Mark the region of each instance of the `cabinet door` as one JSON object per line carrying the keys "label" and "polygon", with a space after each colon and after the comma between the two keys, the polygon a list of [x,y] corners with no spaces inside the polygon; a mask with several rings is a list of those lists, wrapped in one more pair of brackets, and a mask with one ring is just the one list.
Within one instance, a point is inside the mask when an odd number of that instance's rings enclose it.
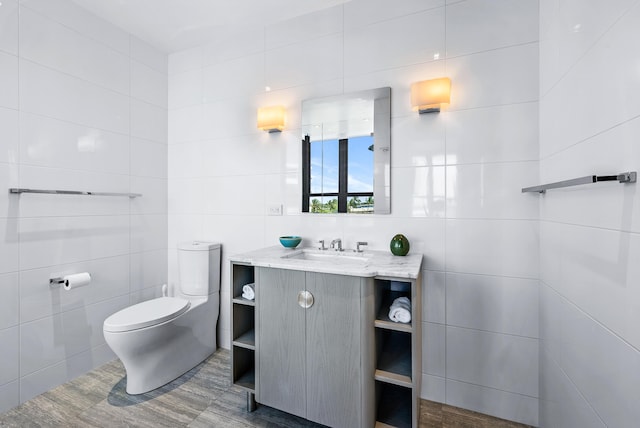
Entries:
{"label": "cabinet door", "polygon": [[306,278],[307,289],[314,297],[314,304],[306,312],[307,329],[306,342],[307,374],[307,419],[333,427],[361,427],[361,358],[360,345],[360,298],[361,278],[329,274],[307,273]]}
{"label": "cabinet door", "polygon": [[302,417],[306,417],[305,364],[305,310],[297,304],[297,294],[305,289],[305,272],[266,268],[258,268],[258,288],[257,304],[259,308],[259,376],[257,398],[260,403]]}

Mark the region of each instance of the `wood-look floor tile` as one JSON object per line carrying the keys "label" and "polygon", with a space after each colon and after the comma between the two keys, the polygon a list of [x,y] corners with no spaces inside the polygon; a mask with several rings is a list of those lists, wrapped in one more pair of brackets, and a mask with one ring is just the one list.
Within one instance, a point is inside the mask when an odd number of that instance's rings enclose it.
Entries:
{"label": "wood-look floor tile", "polygon": [[[121,362],[116,360],[26,402],[0,416],[0,427],[39,428],[59,427],[80,428],[100,428],[137,427],[144,428],[169,427],[173,428],[182,427],[198,428],[205,427],[297,428],[301,427],[318,428],[322,426],[266,406],[259,405],[255,412],[246,412],[246,392],[230,385],[229,351],[218,350],[204,362],[177,379],[149,393],[131,396],[126,393],[126,372]],[[420,408],[420,428],[521,428],[526,426],[439,403],[422,400]]]}

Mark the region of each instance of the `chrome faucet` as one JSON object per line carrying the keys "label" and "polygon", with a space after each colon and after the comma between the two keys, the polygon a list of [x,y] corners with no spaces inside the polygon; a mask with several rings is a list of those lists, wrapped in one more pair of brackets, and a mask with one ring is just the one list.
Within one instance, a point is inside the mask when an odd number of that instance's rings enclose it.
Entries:
{"label": "chrome faucet", "polygon": [[359,241],[358,240],[356,248],[356,252],[362,252],[364,251],[360,248],[363,246],[367,246],[369,242]]}
{"label": "chrome faucet", "polygon": [[[332,240],[330,246],[331,249],[334,249],[341,252],[343,251],[341,239],[339,238],[335,238],[337,239]],[[337,243],[337,247],[336,249],[336,245]]]}
{"label": "chrome faucet", "polygon": [[320,244],[321,245],[317,248],[320,250],[327,250],[327,248],[325,246],[325,240],[321,239],[322,240],[318,240],[318,244]]}

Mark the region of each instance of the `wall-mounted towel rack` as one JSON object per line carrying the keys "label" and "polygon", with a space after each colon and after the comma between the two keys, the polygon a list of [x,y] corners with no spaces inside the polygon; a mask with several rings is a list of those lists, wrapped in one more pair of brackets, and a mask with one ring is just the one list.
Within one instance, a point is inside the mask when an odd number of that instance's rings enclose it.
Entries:
{"label": "wall-mounted towel rack", "polygon": [[82,191],[60,190],[27,189],[25,188],[9,188],[9,192],[13,194],[31,193],[46,194],[76,195],[104,196],[125,196],[130,198],[134,198],[142,196],[142,194],[136,193],[123,193],[101,192]]}
{"label": "wall-mounted towel rack", "polygon": [[582,177],[573,179],[556,182],[532,187],[522,188],[522,192],[532,192],[545,193],[546,190],[560,188],[606,181],[617,181],[620,183],[635,183],[637,178],[637,174],[634,170],[633,172],[626,172],[615,175],[602,176],[592,175]]}

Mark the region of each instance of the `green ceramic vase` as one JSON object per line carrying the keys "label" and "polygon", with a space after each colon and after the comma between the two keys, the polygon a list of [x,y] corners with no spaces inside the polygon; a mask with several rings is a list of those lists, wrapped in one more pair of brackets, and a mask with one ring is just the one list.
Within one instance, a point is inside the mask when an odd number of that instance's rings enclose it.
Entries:
{"label": "green ceramic vase", "polygon": [[408,240],[405,236],[401,234],[396,234],[392,239],[390,243],[390,249],[392,253],[397,256],[406,256],[410,249],[410,245]]}

